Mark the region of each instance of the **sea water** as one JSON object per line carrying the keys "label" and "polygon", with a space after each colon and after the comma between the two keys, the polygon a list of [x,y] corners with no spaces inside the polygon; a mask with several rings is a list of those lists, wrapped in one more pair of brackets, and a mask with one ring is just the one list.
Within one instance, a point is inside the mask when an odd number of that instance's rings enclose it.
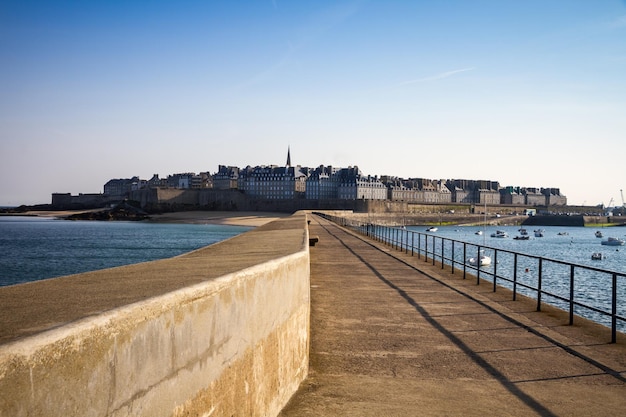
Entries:
{"label": "sea water", "polygon": [[42,217],[12,216],[0,216],[0,286],[4,286],[125,265],[172,257],[221,241],[252,229],[252,227],[204,224],[178,224],[131,222],[68,221]]}
{"label": "sea water", "polygon": [[[626,227],[606,227],[600,228],[578,227],[544,226],[488,226],[484,228],[480,226],[444,226],[438,228],[434,235],[479,245],[501,249],[599,268],[612,270],[617,272],[626,273],[626,246],[605,246],[600,243],[610,236],[626,239]],[[519,235],[521,228],[525,228],[529,236],[529,240],[517,240],[512,238]],[[508,233],[508,238],[494,238],[490,235],[498,230]],[[600,252],[605,256],[602,261],[591,260],[591,253]],[[426,233],[425,227],[408,227],[409,230]],[[534,230],[543,230],[543,237],[534,237]],[[600,238],[595,237],[595,231],[601,231],[604,237]],[[476,231],[483,231],[483,235],[476,235]]]}

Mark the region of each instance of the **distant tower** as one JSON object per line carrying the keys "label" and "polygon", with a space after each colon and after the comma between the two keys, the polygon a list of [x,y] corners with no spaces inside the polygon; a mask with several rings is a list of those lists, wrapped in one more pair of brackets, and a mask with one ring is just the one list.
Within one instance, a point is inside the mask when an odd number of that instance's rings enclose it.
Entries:
{"label": "distant tower", "polygon": [[288,167],[292,166],[291,165],[290,152],[290,148],[288,145],[288,149],[286,165]]}

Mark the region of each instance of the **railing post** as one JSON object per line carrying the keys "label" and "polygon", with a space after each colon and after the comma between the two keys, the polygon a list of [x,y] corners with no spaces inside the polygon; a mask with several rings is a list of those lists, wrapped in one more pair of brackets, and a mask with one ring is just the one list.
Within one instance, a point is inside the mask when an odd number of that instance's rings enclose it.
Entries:
{"label": "railing post", "polygon": [[541,311],[541,307],[542,289],[542,262],[543,258],[539,258],[539,264],[537,292],[537,312]]}
{"label": "railing post", "polygon": [[405,245],[405,253],[408,254],[409,240],[409,231],[407,230],[405,230],[406,234]]}
{"label": "railing post", "polygon": [[518,261],[518,257],[517,253],[514,253],[514,267],[513,286],[513,301],[516,301],[516,297],[517,279]]}
{"label": "railing post", "polygon": [[482,247],[478,246],[476,262],[476,272],[477,280],[476,285],[479,285],[480,281],[480,248]]}
{"label": "railing post", "polygon": [[497,249],[495,250],[494,251],[494,266],[493,285],[493,291],[495,294],[497,283],[496,285],[497,273],[497,253],[498,253]]}
{"label": "railing post", "polygon": [[435,266],[435,258],[437,257],[437,253],[435,252],[437,249],[437,244],[435,242],[435,237],[433,234],[433,266]]}
{"label": "railing post", "polygon": [[454,274],[455,264],[455,241],[452,241],[451,254],[451,274]]}
{"label": "railing post", "polygon": [[574,276],[575,270],[574,265],[570,265],[570,286],[569,307],[569,325],[573,325],[574,319]]}
{"label": "railing post", "polygon": [[411,232],[411,256],[414,256],[414,244],[415,232]]}
{"label": "railing post", "polygon": [[443,237],[441,240],[442,249],[441,247],[441,269],[444,269],[445,250],[445,240]]}
{"label": "railing post", "polygon": [[393,230],[393,248],[397,250],[398,250],[398,234],[399,230],[394,227],[394,228],[390,230]]}
{"label": "railing post", "polygon": [[418,259],[421,259],[421,233],[418,233]]}
{"label": "railing post", "polygon": [[428,260],[428,237],[429,236],[425,235],[425,244],[424,257],[424,261],[427,262]]}
{"label": "railing post", "polygon": [[398,246],[400,238],[398,236],[400,233],[400,229],[396,229],[394,226],[393,233],[393,238],[395,239],[396,249],[397,250],[398,250]]}
{"label": "railing post", "polygon": [[611,338],[611,343],[616,343],[617,336],[616,338],[617,330],[616,332],[617,324],[617,274],[613,272],[612,277],[612,304],[611,323],[612,321],[611,330],[612,335]]}

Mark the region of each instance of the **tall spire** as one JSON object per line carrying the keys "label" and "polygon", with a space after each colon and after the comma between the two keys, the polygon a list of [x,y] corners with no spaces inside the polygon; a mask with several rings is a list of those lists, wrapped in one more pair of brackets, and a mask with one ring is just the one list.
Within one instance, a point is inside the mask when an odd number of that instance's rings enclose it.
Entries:
{"label": "tall spire", "polygon": [[292,166],[291,165],[290,152],[290,148],[288,145],[288,149],[286,165],[288,167]]}

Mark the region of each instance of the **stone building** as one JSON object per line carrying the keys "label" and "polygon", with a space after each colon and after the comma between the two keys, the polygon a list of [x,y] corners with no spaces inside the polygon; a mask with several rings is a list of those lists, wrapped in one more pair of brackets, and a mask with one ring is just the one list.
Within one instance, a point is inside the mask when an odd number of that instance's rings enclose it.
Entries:
{"label": "stone building", "polygon": [[388,199],[394,201],[403,201],[411,203],[430,203],[434,204],[447,203],[451,202],[451,191],[446,187],[442,181],[421,178],[403,179],[392,177],[382,177],[381,179],[388,189]]}
{"label": "stone building", "polygon": [[126,196],[129,192],[141,189],[147,185],[147,181],[141,180],[136,176],[129,179],[112,179],[107,182],[104,186],[104,194],[108,196],[121,197]]}
{"label": "stone building", "polygon": [[500,203],[507,205],[525,205],[525,197],[520,187],[507,186],[500,190]]}
{"label": "stone building", "polygon": [[314,169],[310,170],[308,177],[306,179],[305,198],[311,200],[323,200],[338,199],[338,189],[342,179],[337,174],[341,169],[330,166],[324,166],[322,165]]}
{"label": "stone building", "polygon": [[252,197],[268,199],[289,199],[304,198],[306,185],[306,176],[300,170],[300,166],[292,167],[279,167],[274,165],[272,166],[266,166],[248,167],[240,172],[239,185],[239,189],[249,196]]}
{"label": "stone building", "polygon": [[531,187],[527,188],[524,188],[522,191],[525,197],[525,204],[531,206],[546,206],[546,196],[542,193],[540,189]]}
{"label": "stone building", "polygon": [[350,167],[339,171],[340,181],[337,198],[348,200],[387,200],[387,188],[377,177],[367,176],[363,176],[360,170],[355,166],[354,168]]}
{"label": "stone building", "polygon": [[233,190],[239,188],[239,176],[240,168],[233,166],[229,166],[219,165],[218,170],[212,177],[213,184],[213,188],[219,190]]}
{"label": "stone building", "polygon": [[567,205],[567,197],[560,195],[560,189],[556,188],[542,188],[541,191],[546,197],[546,201],[545,206],[563,206]]}

